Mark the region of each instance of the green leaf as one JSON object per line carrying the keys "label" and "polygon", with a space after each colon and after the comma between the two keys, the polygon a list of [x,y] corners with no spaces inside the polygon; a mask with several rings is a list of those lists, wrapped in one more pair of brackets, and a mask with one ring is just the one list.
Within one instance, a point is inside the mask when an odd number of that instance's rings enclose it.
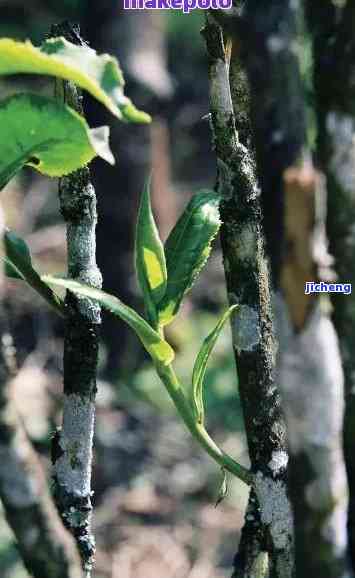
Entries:
{"label": "green leaf", "polygon": [[0,191],[11,178],[26,164],[49,176],[61,176],[69,173],[85,165],[97,154],[114,164],[114,160],[108,146],[108,127],[90,130],[84,119],[69,107],[42,96],[31,94],[17,94],[0,102]]}
{"label": "green leaf", "polygon": [[40,47],[34,47],[30,41],[22,42],[7,38],[0,39],[0,75],[23,73],[50,75],[71,81],[92,94],[95,98],[101,102],[118,118],[131,122],[147,123],[151,120],[149,115],[136,109],[130,100],[124,94],[124,79],[117,60],[107,54],[99,55],[94,50],[87,46],[78,46],[69,42],[62,37],[46,40]]}
{"label": "green leaf", "polygon": [[145,185],[142,193],[136,228],[135,259],[136,269],[138,281],[142,291],[145,305],[149,320],[154,327],[157,323],[157,315],[156,306],[165,294],[167,279],[167,275],[164,248],[159,236],[152,211],[150,196],[150,178]]}
{"label": "green leaf", "polygon": [[209,257],[212,242],[217,234],[221,224],[219,213],[219,207],[220,197],[213,191],[201,191],[196,193],[187,206],[184,212],[171,232],[165,244],[165,250],[168,282],[165,294],[158,307],[160,324],[165,325],[171,322],[176,315],[185,294],[192,286]]}
{"label": "green leaf", "polygon": [[215,506],[216,507],[224,500],[227,494],[228,490],[227,477],[227,473],[224,467],[221,468],[222,474],[222,482],[219,491]]}
{"label": "green leaf", "polygon": [[30,251],[25,241],[9,230],[4,234],[5,262],[5,273],[10,277],[20,279],[25,281],[51,305],[59,314],[64,315],[64,306],[63,302],[40,277],[33,267]]}
{"label": "green leaf", "polygon": [[79,296],[86,297],[98,302],[102,306],[126,322],[136,333],[145,348],[157,364],[165,365],[169,365],[172,361],[174,357],[174,352],[170,345],[155,332],[148,323],[132,309],[124,304],[116,297],[99,290],[80,283],[73,280],[58,278],[46,275],[41,279],[51,284],[63,287],[71,291]]}
{"label": "green leaf", "polygon": [[239,305],[232,305],[222,316],[213,330],[205,339],[198,354],[194,365],[192,377],[192,405],[195,418],[199,423],[204,424],[204,413],[203,390],[204,378],[209,358],[212,351],[225,323],[232,313]]}

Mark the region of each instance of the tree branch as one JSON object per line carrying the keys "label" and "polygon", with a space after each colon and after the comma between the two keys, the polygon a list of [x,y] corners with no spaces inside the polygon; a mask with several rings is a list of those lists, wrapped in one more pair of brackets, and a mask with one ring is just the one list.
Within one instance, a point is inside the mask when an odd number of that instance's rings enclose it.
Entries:
{"label": "tree branch", "polygon": [[[96,373],[98,354],[98,331],[101,320],[100,307],[86,298],[79,299],[69,292],[66,299],[67,312],[64,347],[64,403],[62,428],[58,431],[53,444],[53,475],[56,503],[65,524],[76,538],[85,570],[90,575],[93,563],[95,550],[94,539],[90,531],[92,510],[91,495],[92,448],[94,429],[96,382]],[[95,251],[96,247],[95,229],[97,220],[95,191],[90,181],[89,169],[87,167],[59,180],[60,209],[66,223],[67,234],[68,276],[92,286],[101,288],[101,275],[96,263]],[[60,89],[65,101],[82,114],[81,96],[71,83],[64,82]],[[78,31],[65,23],[53,30],[52,34],[60,34],[77,43],[82,41]]]}
{"label": "tree branch", "polygon": [[234,578],[253,578],[261,558],[266,567],[274,568],[274,577],[289,578],[292,573],[292,517],[286,491],[286,467],[288,459],[285,444],[285,430],[280,409],[280,399],[274,383],[274,360],[275,346],[273,334],[267,264],[264,249],[259,192],[253,154],[246,146],[250,138],[248,127],[248,90],[237,60],[237,52],[233,53],[231,76],[233,84],[233,94],[238,110],[238,124],[245,144],[241,144],[237,131],[229,82],[229,64],[220,26],[209,14],[203,33],[206,43],[209,63],[210,105],[213,140],[217,156],[218,178],[217,187],[222,197],[221,208],[221,241],[229,301],[239,305],[232,328],[233,342],[250,457],[254,478],[239,552],[236,558]]}

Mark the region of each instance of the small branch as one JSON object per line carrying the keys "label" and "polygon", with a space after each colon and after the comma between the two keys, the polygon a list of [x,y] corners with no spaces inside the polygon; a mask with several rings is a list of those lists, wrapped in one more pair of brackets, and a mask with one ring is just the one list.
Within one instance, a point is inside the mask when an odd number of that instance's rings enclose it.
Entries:
{"label": "small branch", "polygon": [[[56,503],[65,524],[76,538],[85,570],[90,575],[93,563],[95,550],[94,539],[91,533],[92,495],[91,485],[92,449],[94,427],[96,383],[96,373],[98,354],[98,331],[101,320],[99,306],[88,299],[78,299],[68,292],[66,300],[68,311],[66,325],[64,347],[64,401],[62,430],[58,431],[53,441],[53,475]],[[59,180],[59,195],[61,212],[66,223],[67,232],[68,276],[95,287],[101,287],[101,274],[97,267],[95,253],[96,246],[95,233],[97,219],[95,191],[90,181],[89,169],[85,168]],[[82,114],[81,97],[72,83],[64,82],[59,92],[64,95],[64,100]],[[75,42],[82,42],[78,31],[65,24],[54,30]]]}
{"label": "small branch", "polygon": [[[213,139],[217,157],[218,175],[217,187],[222,197],[221,208],[221,240],[229,301],[239,305],[232,327],[233,342],[239,380],[239,389],[241,397],[253,475],[253,484],[239,551],[236,558],[234,578],[250,578],[255,576],[256,569],[260,562],[273,569],[273,576],[282,578],[291,577],[293,567],[292,548],[292,516],[286,490],[286,467],[288,459],[285,438],[285,428],[280,408],[280,398],[274,383],[274,364],[275,346],[273,334],[267,264],[264,248],[260,203],[254,156],[247,146],[251,141],[248,90],[245,75],[240,67],[237,41],[233,41],[232,59],[230,67],[221,29],[210,14],[203,32],[206,43],[209,61],[210,105]],[[243,140],[243,145],[237,131],[236,118]],[[230,88],[229,75],[232,81],[233,101]]]}

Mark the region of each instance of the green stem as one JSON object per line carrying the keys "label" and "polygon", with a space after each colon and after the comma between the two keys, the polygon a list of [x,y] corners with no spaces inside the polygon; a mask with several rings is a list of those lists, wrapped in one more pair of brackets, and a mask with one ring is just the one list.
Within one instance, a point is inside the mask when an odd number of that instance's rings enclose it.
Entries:
{"label": "green stem", "polygon": [[249,470],[236,462],[227,454],[216,445],[207,432],[202,424],[195,420],[191,407],[183,391],[172,366],[168,366],[156,365],[156,369],[158,374],[166,388],[178,411],[183,420],[193,436],[197,441],[207,452],[217,464],[250,486],[252,482],[252,475]]}

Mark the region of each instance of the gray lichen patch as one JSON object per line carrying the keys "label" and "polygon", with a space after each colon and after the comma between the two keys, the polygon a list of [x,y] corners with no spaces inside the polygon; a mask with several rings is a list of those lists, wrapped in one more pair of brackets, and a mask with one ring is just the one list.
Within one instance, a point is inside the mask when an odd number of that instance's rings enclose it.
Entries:
{"label": "gray lichen patch", "polygon": [[[69,275],[78,281],[87,285],[97,288],[101,288],[102,284],[102,275],[96,264],[96,242],[95,235],[96,219],[84,219],[79,223],[76,222],[67,224],[68,262],[68,267]],[[82,315],[92,322],[96,323],[100,323],[100,307],[85,297],[78,299],[79,309]]]}
{"label": "gray lichen patch", "polygon": [[67,227],[67,234],[68,248],[70,249],[68,257],[69,261],[68,265],[69,271],[74,271],[78,276],[78,264],[80,264],[80,271],[88,276],[88,281],[93,269],[94,273],[92,281],[97,286],[96,274],[95,245],[95,237],[94,233],[95,229],[95,223],[90,219],[86,219],[79,223],[70,223]]}
{"label": "gray lichen patch", "polygon": [[64,403],[63,420],[63,428],[61,432],[59,444],[64,453],[56,460],[54,467],[54,472],[59,483],[66,488],[66,491],[74,495],[84,497],[90,494],[90,485],[92,458],[92,444],[94,429],[94,414],[95,410],[93,402],[76,394],[72,394],[67,396]]}
{"label": "gray lichen patch", "polygon": [[254,308],[250,307],[247,305],[240,305],[235,314],[232,325],[233,345],[238,352],[245,351],[252,351],[260,343],[261,335],[260,323],[258,311]]}
{"label": "gray lichen patch", "polygon": [[236,249],[238,256],[239,260],[246,260],[255,261],[257,255],[258,241],[258,237],[260,237],[255,229],[255,225],[247,223],[245,226],[238,231],[238,245]]}
{"label": "gray lichen patch", "polygon": [[260,507],[261,517],[263,523],[269,527],[275,549],[286,550],[291,547],[292,541],[292,516],[290,504],[287,494],[286,483],[282,480],[275,480],[265,476],[261,472],[257,472],[255,476],[255,480],[254,484]]}

